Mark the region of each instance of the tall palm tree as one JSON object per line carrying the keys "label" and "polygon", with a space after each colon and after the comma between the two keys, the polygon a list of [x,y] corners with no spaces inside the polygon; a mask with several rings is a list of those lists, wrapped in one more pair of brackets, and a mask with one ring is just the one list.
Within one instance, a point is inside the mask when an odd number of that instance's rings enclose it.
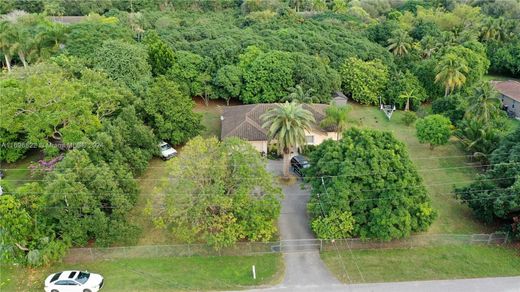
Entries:
{"label": "tall palm tree", "polygon": [[305,144],[305,130],[309,131],[311,129],[311,125],[315,120],[311,112],[303,108],[302,104],[285,102],[284,104],[279,104],[274,108],[268,111],[261,116],[261,118],[265,123],[261,126],[266,129],[270,140],[276,140],[278,145],[278,150],[283,156],[283,173],[284,177],[289,177],[289,169],[290,149]]}
{"label": "tall palm tree", "polygon": [[325,111],[326,116],[325,117],[320,124],[321,128],[325,128],[332,127],[336,132],[336,140],[339,140],[341,133],[346,129],[348,120],[348,113],[350,108],[346,105],[339,106],[335,104],[331,104]]}
{"label": "tall palm tree", "polygon": [[500,110],[501,103],[497,92],[489,82],[484,82],[476,86],[469,100],[469,106],[466,111],[465,116],[466,118],[475,120],[482,123],[485,127],[489,126],[494,117],[496,117]]}
{"label": "tall palm tree", "polygon": [[388,41],[389,44],[387,48],[389,50],[395,55],[399,56],[403,56],[407,54],[412,45],[412,39],[405,30],[398,30],[393,32],[392,36]]}
{"label": "tall palm tree", "polygon": [[466,74],[468,73],[469,69],[465,61],[454,54],[450,54],[443,56],[438,64],[435,68],[436,73],[435,80],[436,83],[442,83],[445,88],[445,96],[448,96],[450,92],[457,88],[462,86],[466,81]]}
{"label": "tall palm tree", "polygon": [[317,97],[313,95],[314,90],[313,89],[309,89],[305,92],[301,85],[297,85],[294,87],[289,88],[290,94],[286,97],[282,99],[283,102],[287,101],[291,102],[293,101],[301,103],[312,103],[317,101],[318,99]]}
{"label": "tall palm tree", "polygon": [[9,73],[11,70],[11,62],[13,54],[14,54],[13,45],[15,35],[14,34],[14,29],[11,23],[7,21],[2,21],[0,24],[0,51],[4,56],[4,57],[8,71]]}
{"label": "tall palm tree", "polygon": [[496,36],[498,32],[497,27],[497,22],[492,18],[490,17],[485,19],[482,23],[481,30],[481,39],[487,41],[495,39]]}

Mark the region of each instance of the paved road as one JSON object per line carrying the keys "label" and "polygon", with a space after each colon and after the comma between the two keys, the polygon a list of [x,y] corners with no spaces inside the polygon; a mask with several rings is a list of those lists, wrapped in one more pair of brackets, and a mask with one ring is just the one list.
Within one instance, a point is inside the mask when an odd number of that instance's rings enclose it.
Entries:
{"label": "paved road", "polygon": [[[315,248],[302,246],[298,247],[292,246],[290,240],[315,238],[309,227],[309,219],[306,206],[310,195],[310,191],[302,188],[300,183],[296,183],[292,185],[283,187],[284,199],[282,203],[282,209],[279,224],[280,235],[282,240],[287,240],[288,245],[284,252],[285,272],[285,276],[281,287],[285,287],[299,285],[340,285],[340,283],[328,270],[320,258],[319,251]],[[281,161],[269,161],[267,169],[277,175],[281,172],[282,165]]]}
{"label": "paved road", "polygon": [[279,292],[297,291],[308,292],[319,292],[323,291],[338,292],[419,292],[510,292],[520,292],[520,277],[504,277],[502,278],[483,278],[473,279],[451,280],[425,281],[403,282],[380,283],[368,284],[340,285],[306,285],[280,286],[264,289],[255,289],[249,291],[264,291],[268,292],[272,291]]}

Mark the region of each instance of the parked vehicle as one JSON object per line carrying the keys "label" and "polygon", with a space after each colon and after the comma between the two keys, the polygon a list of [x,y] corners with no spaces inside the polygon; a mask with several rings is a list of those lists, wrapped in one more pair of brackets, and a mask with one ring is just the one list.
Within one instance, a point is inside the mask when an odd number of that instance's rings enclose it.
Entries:
{"label": "parked vehicle", "polygon": [[97,292],[103,287],[104,283],[104,279],[101,275],[93,273],[78,271],[64,271],[49,275],[45,281],[45,285],[44,290],[47,292]]}
{"label": "parked vehicle", "polygon": [[310,165],[306,158],[304,156],[300,155],[297,155],[293,157],[290,162],[294,172],[301,176],[303,176],[303,169],[310,167]]}
{"label": "parked vehicle", "polygon": [[160,152],[160,156],[163,160],[167,160],[177,155],[177,151],[171,146],[167,143],[163,141],[159,144]]}

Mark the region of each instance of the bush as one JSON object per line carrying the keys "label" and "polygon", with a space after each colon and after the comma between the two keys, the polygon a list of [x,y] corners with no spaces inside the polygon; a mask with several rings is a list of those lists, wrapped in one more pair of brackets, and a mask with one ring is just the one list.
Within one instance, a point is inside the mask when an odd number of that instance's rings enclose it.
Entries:
{"label": "bush", "polygon": [[405,125],[408,126],[412,125],[417,119],[418,118],[416,113],[411,111],[408,111],[403,114],[402,120]]}
{"label": "bush", "polygon": [[416,125],[417,137],[420,143],[429,143],[432,150],[436,147],[434,146],[443,145],[447,143],[451,135],[451,123],[449,119],[441,115],[430,115],[426,117],[419,120]]}

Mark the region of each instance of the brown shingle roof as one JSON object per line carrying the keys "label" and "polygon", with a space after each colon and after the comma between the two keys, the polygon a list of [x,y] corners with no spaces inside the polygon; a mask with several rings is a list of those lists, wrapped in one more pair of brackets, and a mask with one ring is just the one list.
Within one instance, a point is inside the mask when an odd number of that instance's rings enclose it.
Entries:
{"label": "brown shingle roof", "polygon": [[520,102],[520,82],[511,80],[507,80],[509,81],[504,81],[494,82],[495,87],[500,93],[513,99]]}
{"label": "brown shingle roof", "polygon": [[[256,104],[252,105],[227,106],[223,108],[222,119],[223,117],[222,124],[221,139],[233,136],[241,138],[250,141],[264,141],[268,140],[267,131],[261,127],[263,123],[260,117],[262,114],[276,106],[276,104]],[[321,130],[318,125],[325,117],[325,109],[329,106],[322,104],[303,104],[304,109],[309,110],[313,115],[316,121],[314,128],[318,130]]]}

